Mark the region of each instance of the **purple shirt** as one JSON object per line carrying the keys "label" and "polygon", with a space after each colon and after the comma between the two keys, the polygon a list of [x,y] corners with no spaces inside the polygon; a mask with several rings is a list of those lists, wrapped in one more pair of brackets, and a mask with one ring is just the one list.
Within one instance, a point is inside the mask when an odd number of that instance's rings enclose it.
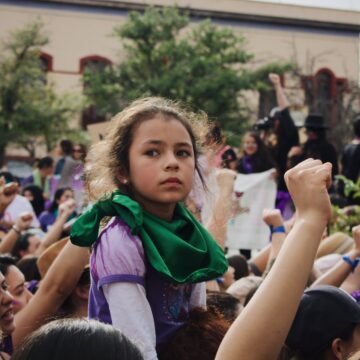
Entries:
{"label": "purple shirt", "polygon": [[159,273],[152,268],[146,259],[140,237],[132,235],[128,226],[118,218],[113,218],[100,235],[96,244],[90,260],[92,281],[90,290],[89,309],[89,317],[108,323],[112,323],[108,304],[102,290],[102,285],[120,282],[128,282],[143,285],[146,290],[146,296],[153,314],[156,333],[156,343],[160,344],[167,341],[174,331],[181,327],[186,319],[191,308],[205,305],[205,288],[200,284],[173,285]]}

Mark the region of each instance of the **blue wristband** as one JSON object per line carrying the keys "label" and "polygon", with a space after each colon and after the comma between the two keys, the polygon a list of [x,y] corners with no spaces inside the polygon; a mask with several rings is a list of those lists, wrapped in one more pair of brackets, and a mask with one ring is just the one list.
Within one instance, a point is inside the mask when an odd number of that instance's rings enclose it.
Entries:
{"label": "blue wristband", "polygon": [[285,228],[282,224],[281,226],[275,227],[270,226],[270,228],[271,234],[276,233],[285,233],[286,231],[285,232]]}
{"label": "blue wristband", "polygon": [[344,255],[342,259],[350,265],[352,269],[352,272],[354,272],[355,268],[356,268],[360,261],[360,257],[356,257],[355,260],[351,260],[351,259],[348,255]]}

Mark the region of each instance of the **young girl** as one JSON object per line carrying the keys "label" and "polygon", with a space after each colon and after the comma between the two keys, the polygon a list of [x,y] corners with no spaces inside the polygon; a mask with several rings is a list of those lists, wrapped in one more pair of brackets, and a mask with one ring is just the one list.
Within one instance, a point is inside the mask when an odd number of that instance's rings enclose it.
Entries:
{"label": "young girl", "polygon": [[245,174],[250,174],[254,173],[263,172],[272,168],[275,168],[275,164],[271,156],[269,151],[266,147],[264,143],[258,135],[254,132],[249,132],[244,135],[243,142],[243,155],[240,159],[237,168],[237,172]]}
{"label": "young girl", "polygon": [[[71,239],[73,243],[82,246],[94,245],[91,261],[92,284],[90,293],[89,316],[114,325],[141,347],[146,359],[157,359],[157,350],[183,325],[191,308],[205,306],[205,290],[204,281],[220,276],[227,270],[227,263],[222,250],[206,230],[202,227],[182,204],[192,188],[193,178],[198,169],[197,161],[198,151],[195,134],[189,121],[195,116],[187,113],[172,102],[159,98],[149,98],[134,102],[114,118],[107,137],[90,151],[87,178],[87,187],[91,199],[101,199],[72,226]],[[100,220],[106,216],[114,216],[104,229],[99,233]]]}

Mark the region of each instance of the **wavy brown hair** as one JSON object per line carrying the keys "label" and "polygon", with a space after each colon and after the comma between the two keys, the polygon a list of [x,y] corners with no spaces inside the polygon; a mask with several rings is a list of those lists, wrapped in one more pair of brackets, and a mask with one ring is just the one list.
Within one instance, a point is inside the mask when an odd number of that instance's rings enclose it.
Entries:
{"label": "wavy brown hair", "polygon": [[119,175],[126,176],[129,174],[129,151],[135,131],[142,122],[152,119],[156,116],[161,116],[165,119],[175,119],[179,121],[189,133],[193,147],[195,159],[195,170],[199,175],[202,181],[203,177],[199,170],[197,159],[200,151],[200,145],[203,141],[208,129],[207,116],[203,113],[196,114],[189,111],[178,103],[173,101],[158,97],[151,97],[134,101],[122,111],[112,118],[108,127],[106,137],[98,143],[91,147],[86,160],[85,174],[86,188],[87,193],[90,200],[98,200],[110,194],[116,189],[127,191],[127,187],[119,181]]}

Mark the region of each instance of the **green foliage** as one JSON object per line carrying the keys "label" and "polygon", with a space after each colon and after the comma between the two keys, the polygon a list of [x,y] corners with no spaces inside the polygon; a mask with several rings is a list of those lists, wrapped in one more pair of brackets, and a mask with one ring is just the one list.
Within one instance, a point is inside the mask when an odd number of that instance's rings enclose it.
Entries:
{"label": "green foliage", "polygon": [[48,39],[44,34],[43,27],[40,22],[34,22],[12,33],[4,43],[1,54],[0,63],[0,162],[2,162],[5,150],[9,143],[15,143],[27,149],[31,156],[35,156],[35,150],[40,138],[46,144],[49,149],[53,146],[54,142],[68,130],[68,119],[78,107],[68,95],[57,96],[52,85],[46,82],[46,76],[43,71],[40,59],[40,48],[48,43]]}
{"label": "green foliage", "polygon": [[343,182],[344,184],[344,193],[347,198],[354,198],[352,199],[360,198],[360,178],[358,179],[356,183],[342,175],[337,175],[335,178]]}
{"label": "green foliage", "polygon": [[333,206],[333,218],[330,224],[330,234],[337,232],[342,232],[346,233],[350,236],[352,236],[352,228],[360,224],[360,206],[353,206],[346,208],[342,209],[336,206]]}
{"label": "green foliage", "polygon": [[253,59],[253,55],[245,50],[245,38],[237,34],[230,28],[215,26],[209,19],[195,24],[190,24],[188,15],[179,13],[176,8],[166,8],[160,9],[148,8],[144,13],[130,12],[128,21],[122,26],[115,28],[115,35],[121,42],[127,57],[117,65],[102,72],[88,72],[84,75],[85,93],[89,103],[96,105],[98,112],[104,115],[113,114],[121,110],[125,104],[137,98],[147,96],[160,96],[185,102],[195,110],[203,110],[213,119],[219,122],[234,140],[246,128],[248,111],[241,97],[241,91],[248,89],[261,89],[266,87],[267,75],[270,69],[282,73],[290,68],[289,64],[277,64],[253,71],[249,70],[249,62]]}

